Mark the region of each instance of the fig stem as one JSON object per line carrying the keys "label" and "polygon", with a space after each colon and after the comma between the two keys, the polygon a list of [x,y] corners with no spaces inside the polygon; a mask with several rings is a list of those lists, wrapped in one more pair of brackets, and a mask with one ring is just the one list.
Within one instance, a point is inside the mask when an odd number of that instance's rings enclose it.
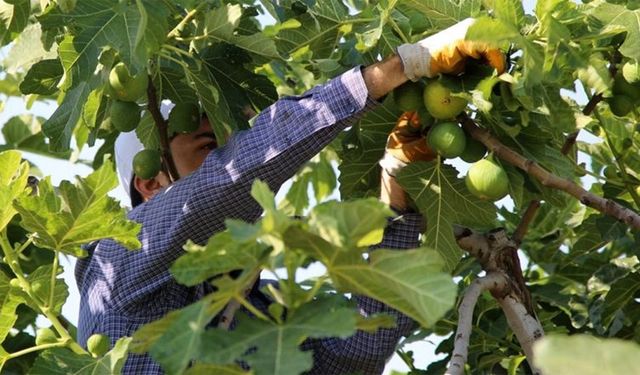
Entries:
{"label": "fig stem", "polygon": [[162,169],[167,175],[172,183],[179,179],[179,174],[176,167],[171,153],[168,132],[168,123],[163,117],[160,111],[159,103],[157,98],[156,91],[152,78],[150,77],[147,89],[148,103],[148,109],[153,119],[159,134],[163,162],[162,165]]}

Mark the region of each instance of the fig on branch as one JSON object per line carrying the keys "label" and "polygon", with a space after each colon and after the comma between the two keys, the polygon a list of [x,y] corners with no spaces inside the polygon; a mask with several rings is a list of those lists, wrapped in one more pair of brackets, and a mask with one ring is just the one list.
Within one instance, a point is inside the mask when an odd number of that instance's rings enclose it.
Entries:
{"label": "fig on branch", "polygon": [[[622,75],[625,80],[631,84],[635,84],[640,81],[640,64],[636,61],[627,61],[622,67]],[[640,88],[637,89],[640,90]]]}
{"label": "fig on branch", "polygon": [[139,152],[134,156],[133,163],[133,170],[135,175],[143,179],[151,179],[155,177],[160,171],[162,162],[160,152],[157,150],[146,149]]}
{"label": "fig on branch", "polygon": [[464,110],[467,105],[467,101],[463,98],[459,97],[451,96],[451,90],[444,85],[440,81],[434,80],[426,85],[423,95],[424,105],[432,116],[437,119],[453,119]]}
{"label": "fig on branch", "polygon": [[625,95],[618,95],[611,98],[608,98],[607,101],[609,104],[612,113],[617,116],[621,117],[625,116],[633,110],[634,106],[633,100],[629,97]]}
{"label": "fig on branch", "polygon": [[507,195],[509,188],[509,182],[507,174],[501,166],[491,160],[483,159],[473,164],[469,169],[465,179],[465,183],[469,191],[475,196],[483,200],[496,201]]}
{"label": "fig on branch", "polygon": [[460,156],[463,152],[466,146],[466,136],[463,130],[459,127],[457,123],[451,122],[443,122],[435,125],[428,133],[427,140],[429,146],[440,155],[446,158],[454,158]]}
{"label": "fig on branch", "polygon": [[422,83],[409,81],[408,82],[396,88],[393,92],[394,101],[399,109],[404,112],[411,112],[419,110],[424,104],[423,98],[424,86]]}
{"label": "fig on branch", "polygon": [[197,104],[186,102],[181,103],[177,103],[170,113],[168,118],[169,126],[169,133],[189,133],[198,129],[200,125],[200,110]]}
{"label": "fig on branch", "polygon": [[623,75],[619,73],[615,76],[614,81],[612,88],[613,96],[614,100],[618,96],[625,96],[629,97],[634,104],[640,101],[640,84],[633,84],[628,82]]}
{"label": "fig on branch", "polygon": [[472,138],[467,136],[466,139],[466,145],[460,157],[462,160],[468,163],[474,163],[478,161],[484,157],[487,151],[487,149],[484,144]]}
{"label": "fig on branch", "polygon": [[101,357],[109,351],[109,345],[110,347],[109,339],[106,335],[100,334],[93,334],[88,338],[87,343],[87,348],[90,353],[95,357]]}
{"label": "fig on branch", "polygon": [[142,97],[146,92],[148,84],[148,75],[143,71],[135,76],[131,76],[130,72],[124,63],[120,62],[113,67],[109,75],[109,86],[111,95],[120,100],[123,101],[133,102]]}
{"label": "fig on branch", "polygon": [[39,346],[40,345],[54,343],[58,341],[58,337],[57,336],[51,328],[47,327],[43,328],[38,329],[36,333],[35,344]]}
{"label": "fig on branch", "polygon": [[128,132],[134,130],[140,122],[141,110],[139,106],[134,102],[123,101],[117,100],[113,100],[110,109],[110,122],[115,129],[122,132]]}

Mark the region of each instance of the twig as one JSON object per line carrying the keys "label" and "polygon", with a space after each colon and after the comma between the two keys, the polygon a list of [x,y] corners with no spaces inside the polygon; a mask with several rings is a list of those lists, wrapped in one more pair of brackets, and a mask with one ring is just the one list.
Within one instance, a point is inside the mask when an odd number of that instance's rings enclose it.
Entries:
{"label": "twig", "polygon": [[625,223],[635,229],[640,230],[640,216],[634,211],[624,207],[614,201],[600,197],[584,189],[572,181],[558,176],[549,172],[534,161],[526,158],[503,144],[499,140],[486,130],[477,126],[474,121],[465,114],[458,117],[466,132],[475,139],[481,142],[499,158],[521,169],[536,179],[545,186],[566,192],[578,199],[584,204]]}
{"label": "twig", "polygon": [[[224,330],[229,330],[231,324],[237,311],[238,311],[241,306],[241,302],[236,299],[232,299],[227,305],[221,314],[218,323],[217,327]],[[252,279],[252,280],[249,284],[250,286],[244,292],[245,298],[251,291],[261,272],[258,272]]]}
{"label": "twig", "polygon": [[531,200],[526,210],[513,235],[513,239],[519,247],[520,243],[521,244],[524,237],[528,230],[530,224],[533,220],[541,203],[539,200]]}
{"label": "twig", "polygon": [[458,323],[452,357],[445,375],[460,375],[464,374],[464,367],[467,360],[469,341],[472,328],[473,312],[479,296],[485,291],[495,289],[496,291],[508,288],[508,283],[506,278],[503,274],[496,272],[491,272],[485,276],[477,279],[465,290],[463,299],[458,309]]}
{"label": "twig", "polygon": [[170,148],[170,144],[168,134],[168,126],[167,122],[162,115],[159,108],[160,103],[158,101],[156,94],[156,90],[150,77],[147,89],[148,103],[148,109],[153,118],[157,128],[161,144],[163,160],[163,169],[173,183],[179,179],[179,174],[175,165]]}

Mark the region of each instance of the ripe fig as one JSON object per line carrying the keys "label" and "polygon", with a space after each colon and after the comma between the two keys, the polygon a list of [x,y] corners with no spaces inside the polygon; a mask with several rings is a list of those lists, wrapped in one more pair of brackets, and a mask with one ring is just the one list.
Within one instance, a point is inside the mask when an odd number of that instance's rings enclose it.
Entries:
{"label": "ripe fig", "polygon": [[469,191],[475,196],[483,200],[496,201],[506,196],[509,190],[509,180],[507,174],[501,166],[491,160],[483,159],[473,164],[469,169],[465,179],[465,183]]}
{"label": "ripe fig", "polygon": [[429,146],[440,155],[446,158],[454,158],[460,156],[464,151],[466,144],[466,136],[463,130],[459,127],[457,123],[451,122],[443,122],[435,125],[428,133],[427,140]]}
{"label": "ripe fig", "polygon": [[146,149],[137,153],[134,157],[133,162],[133,166],[134,174],[139,177],[143,179],[151,179],[155,177],[159,172],[161,168],[161,156],[159,151],[150,149]]}
{"label": "ripe fig", "polygon": [[465,109],[467,102],[465,99],[458,97],[451,96],[451,91],[439,81],[435,80],[428,83],[425,88],[423,95],[424,105],[432,116],[437,119],[453,119]]}

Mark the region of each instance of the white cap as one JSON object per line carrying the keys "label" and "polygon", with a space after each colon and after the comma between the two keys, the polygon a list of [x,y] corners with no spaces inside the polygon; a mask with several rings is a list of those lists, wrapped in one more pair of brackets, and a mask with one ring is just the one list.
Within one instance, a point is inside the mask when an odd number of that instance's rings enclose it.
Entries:
{"label": "white cap", "polygon": [[[134,174],[133,171],[133,158],[138,152],[144,149],[144,147],[134,130],[126,133],[121,133],[116,139],[114,148],[116,168],[119,180],[127,195],[131,198],[130,192],[131,182]],[[174,106],[174,104],[166,100],[161,103],[160,111],[164,119],[167,120],[169,113]]]}

